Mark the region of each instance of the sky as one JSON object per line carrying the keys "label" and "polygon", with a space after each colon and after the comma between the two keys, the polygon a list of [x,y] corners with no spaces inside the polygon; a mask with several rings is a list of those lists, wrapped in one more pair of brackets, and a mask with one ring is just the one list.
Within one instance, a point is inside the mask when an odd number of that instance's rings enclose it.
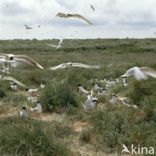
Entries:
{"label": "sky", "polygon": [[[128,38],[156,38],[156,0],[0,0],[0,39],[34,39],[32,38],[41,39],[66,38]],[[70,19],[55,17],[58,12],[73,14],[81,14],[93,23],[93,25],[89,25],[82,21],[78,19],[70,18]],[[24,24],[30,26],[34,29],[30,30],[25,30]],[[94,5],[95,11],[91,10],[90,4]]]}

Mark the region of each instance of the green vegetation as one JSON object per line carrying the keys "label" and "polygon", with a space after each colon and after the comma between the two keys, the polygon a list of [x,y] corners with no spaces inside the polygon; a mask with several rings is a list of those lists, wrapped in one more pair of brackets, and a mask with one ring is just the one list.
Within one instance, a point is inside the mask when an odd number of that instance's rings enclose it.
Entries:
{"label": "green vegetation", "polygon": [[[46,86],[44,89],[39,89],[41,103],[44,111],[42,114],[34,116],[30,114],[29,109],[32,105],[26,102],[27,95],[23,88],[19,87],[19,91],[13,91],[10,87],[9,82],[4,80],[0,80],[0,155],[85,155],[106,155],[109,153],[121,153],[123,143],[129,147],[132,144],[144,146],[156,146],[156,140],[156,79],[150,78],[147,80],[137,81],[132,78],[128,78],[128,87],[118,84],[110,88],[106,97],[98,97],[99,102],[96,109],[89,112],[85,112],[82,107],[81,103],[85,102],[87,96],[78,94],[77,85],[81,84],[85,89],[90,90],[93,86],[92,80],[96,75],[100,81],[105,77],[114,79],[125,73],[127,69],[136,66],[140,67],[145,66],[150,67],[156,70],[156,39],[118,39],[70,40],[64,40],[60,49],[56,50],[52,47],[50,47],[45,43],[57,44],[58,40],[14,40],[0,41],[0,53],[8,53],[26,55],[30,56],[42,65],[46,69],[42,70],[36,69],[25,63],[16,68],[11,68],[9,75],[15,78],[31,88],[38,88],[41,82],[44,82]],[[70,61],[83,63],[91,65],[100,65],[101,69],[66,68],[53,71],[48,71],[49,67],[58,65]],[[128,97],[130,105],[137,105],[139,109],[129,108],[121,104],[109,104],[109,98],[112,92],[123,97]],[[22,106],[26,106],[29,118],[25,119],[19,119],[18,116]],[[100,83],[101,88],[106,84]],[[5,74],[1,72],[0,75]]]}

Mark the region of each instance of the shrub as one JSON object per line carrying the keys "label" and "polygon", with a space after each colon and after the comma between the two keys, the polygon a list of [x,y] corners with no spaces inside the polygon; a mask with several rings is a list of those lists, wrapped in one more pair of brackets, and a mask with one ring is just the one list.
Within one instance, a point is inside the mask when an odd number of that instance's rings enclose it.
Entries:
{"label": "shrub", "polygon": [[0,98],[2,98],[6,96],[6,94],[5,89],[1,88],[0,89]]}
{"label": "shrub", "polygon": [[77,108],[78,104],[77,100],[76,95],[70,86],[64,83],[63,84],[59,84],[55,83],[56,84],[50,84],[46,86],[44,90],[43,90],[41,94],[41,99],[40,97],[42,104],[43,102],[43,109],[46,111],[51,111],[58,110],[63,108],[67,108],[69,104],[70,105],[71,105]]}
{"label": "shrub", "polygon": [[0,121],[0,138],[1,136],[0,143],[0,155],[53,155],[57,156],[64,155],[71,155],[71,153],[66,147],[66,146],[58,142],[57,139],[47,133],[43,131],[42,124],[41,122],[30,119],[9,118],[8,118],[7,118]]}

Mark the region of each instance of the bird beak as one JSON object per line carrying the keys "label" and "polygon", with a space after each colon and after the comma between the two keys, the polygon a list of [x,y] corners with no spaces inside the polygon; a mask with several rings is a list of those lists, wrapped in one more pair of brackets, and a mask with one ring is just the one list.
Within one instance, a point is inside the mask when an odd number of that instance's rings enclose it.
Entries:
{"label": "bird beak", "polygon": [[127,77],[124,73],[124,75],[120,76],[122,78],[126,78]]}

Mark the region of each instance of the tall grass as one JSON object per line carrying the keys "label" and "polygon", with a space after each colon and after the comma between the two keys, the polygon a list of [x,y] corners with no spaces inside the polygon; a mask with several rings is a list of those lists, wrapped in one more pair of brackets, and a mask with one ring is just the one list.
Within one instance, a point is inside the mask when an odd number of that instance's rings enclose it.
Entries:
{"label": "tall grass", "polygon": [[43,124],[38,121],[37,121],[30,119],[9,118],[8,118],[1,120],[0,121],[0,138],[1,136],[0,143],[0,155],[53,155],[57,156],[64,155],[69,156],[67,155],[72,155],[70,151],[66,147],[66,146],[59,142],[57,140],[53,135],[46,134],[48,133],[44,131],[42,125]]}

